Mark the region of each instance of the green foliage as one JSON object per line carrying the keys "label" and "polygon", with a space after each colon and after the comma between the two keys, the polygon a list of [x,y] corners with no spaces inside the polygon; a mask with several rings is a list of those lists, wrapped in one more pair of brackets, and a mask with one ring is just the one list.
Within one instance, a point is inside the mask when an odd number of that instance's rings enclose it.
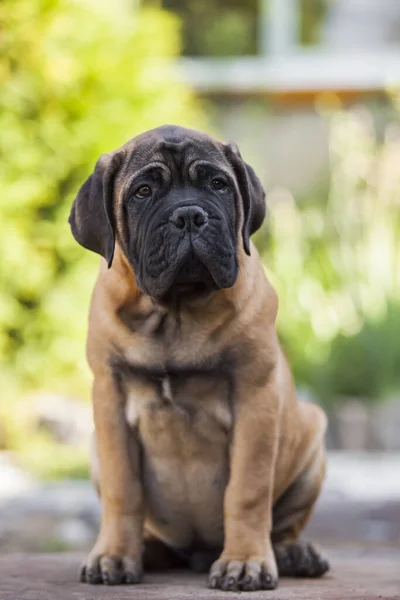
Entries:
{"label": "green foliage", "polygon": [[[173,11],[180,17],[182,24],[183,54],[190,56],[209,56],[220,57],[250,55],[258,54],[258,29],[259,5],[257,0],[218,0],[214,2],[205,2],[201,0],[190,0],[186,3],[179,0],[163,0],[163,6]],[[145,0],[145,4],[150,4],[152,0]]]}
{"label": "green foliage", "polygon": [[77,448],[73,448],[70,446],[58,444],[52,440],[43,435],[36,435],[31,432],[29,438],[29,447],[25,442],[20,443],[16,446],[19,451],[19,465],[26,469],[33,475],[43,480],[50,480],[70,478],[71,479],[89,479],[89,467],[88,463],[89,455],[89,449],[85,447]]}
{"label": "green foliage", "polygon": [[72,202],[79,187],[90,173],[99,155],[115,148],[140,131],[168,122],[193,125],[198,115],[189,91],[175,80],[171,59],[179,52],[179,31],[175,18],[160,10],[134,11],[131,3],[123,0],[3,0],[0,4],[0,178],[1,182],[0,213],[2,232],[0,239],[0,339],[2,400],[6,401],[5,390],[46,388],[65,393],[87,394],[89,378],[84,355],[84,345],[89,298],[99,258],[81,249],[72,238],[67,221]]}
{"label": "green foliage", "polygon": [[299,0],[300,18],[299,26],[300,32],[300,42],[304,45],[309,46],[318,45],[321,40],[321,28],[327,16],[327,12],[330,4],[329,0]]}
{"label": "green foliage", "polygon": [[[262,254],[280,296],[279,329],[298,381],[314,388],[322,400],[329,401],[340,395],[360,395],[366,398],[384,398],[400,388],[399,368],[400,308],[400,170],[400,134],[395,120],[387,126],[383,141],[378,140],[370,114],[366,109],[339,112],[332,116],[330,138],[331,172],[329,187],[326,193],[297,203],[288,190],[277,190],[270,194],[270,245]],[[264,247],[264,237],[261,233],[260,246]]]}
{"label": "green foliage", "polygon": [[324,368],[317,372],[315,384],[321,398],[329,400],[333,395],[337,398],[348,396],[358,397],[369,401],[384,397],[389,397],[400,390],[400,304],[388,306],[387,313],[377,321],[367,319],[358,333],[348,336],[341,333],[333,340],[328,360]]}

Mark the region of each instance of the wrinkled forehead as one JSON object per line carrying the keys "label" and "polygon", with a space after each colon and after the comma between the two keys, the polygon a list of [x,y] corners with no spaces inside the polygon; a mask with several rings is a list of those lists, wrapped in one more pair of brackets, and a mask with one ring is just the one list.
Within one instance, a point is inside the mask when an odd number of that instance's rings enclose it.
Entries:
{"label": "wrinkled forehead", "polygon": [[161,128],[141,135],[131,141],[126,149],[126,157],[124,167],[124,171],[126,175],[136,172],[153,163],[163,163],[172,171],[187,172],[193,164],[203,161],[214,165],[223,170],[231,170],[229,162],[225,155],[222,143],[202,133],[181,128],[164,130]]}

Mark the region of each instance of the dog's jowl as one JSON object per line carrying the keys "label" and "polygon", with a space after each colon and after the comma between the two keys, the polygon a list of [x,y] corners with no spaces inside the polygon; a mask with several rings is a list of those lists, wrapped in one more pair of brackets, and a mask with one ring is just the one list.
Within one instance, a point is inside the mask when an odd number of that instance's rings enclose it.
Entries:
{"label": "dog's jowl", "polygon": [[311,544],[297,540],[319,494],[325,468],[323,438],[327,420],[318,406],[297,401],[292,377],[276,336],[277,297],[267,278],[250,236],[261,226],[265,215],[264,191],[252,168],[243,161],[236,146],[222,143],[202,133],[175,126],[163,126],[134,138],[119,149],[100,158],[91,176],[81,187],[69,216],[73,235],[81,245],[103,256],[91,303],[87,349],[88,360],[94,376],[93,401],[95,428],[91,473],[102,502],[102,520],[98,540],[80,572],[83,582],[112,584],[141,582],[143,570],[187,565],[197,570],[209,569],[209,587],[227,590],[274,589],[280,575],[319,577],[328,570],[328,563]]}

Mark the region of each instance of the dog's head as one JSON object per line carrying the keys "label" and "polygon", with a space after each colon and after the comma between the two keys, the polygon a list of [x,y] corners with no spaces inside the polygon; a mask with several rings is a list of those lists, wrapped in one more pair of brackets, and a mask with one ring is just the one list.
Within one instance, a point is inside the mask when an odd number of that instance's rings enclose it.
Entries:
{"label": "dog's head", "polygon": [[231,287],[235,283],[238,273],[238,254],[240,245],[250,255],[250,236],[260,227],[265,215],[264,191],[252,168],[243,161],[235,145],[226,145],[202,133],[176,126],[164,126],[138,136],[113,153],[103,155],[97,163],[94,172],[82,186],[75,200],[69,219],[74,237],[83,246],[103,256],[111,268],[116,238],[134,271],[137,282],[144,293],[160,300],[179,294],[186,295],[200,294],[211,290]]}

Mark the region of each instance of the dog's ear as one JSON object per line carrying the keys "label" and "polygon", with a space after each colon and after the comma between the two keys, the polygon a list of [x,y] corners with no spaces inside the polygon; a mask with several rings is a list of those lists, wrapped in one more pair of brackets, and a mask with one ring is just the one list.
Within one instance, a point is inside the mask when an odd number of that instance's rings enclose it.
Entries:
{"label": "dog's ear", "polygon": [[235,143],[231,142],[225,147],[228,159],[233,166],[238,184],[240,193],[242,198],[244,218],[242,231],[243,245],[246,253],[250,256],[250,236],[260,228],[264,220],[266,211],[265,192],[259,179],[251,166],[244,162]]}
{"label": "dog's ear", "polygon": [[69,221],[74,238],[84,247],[103,256],[107,261],[109,269],[113,260],[115,244],[115,233],[113,203],[114,195],[114,181],[121,162],[120,156],[116,154],[104,154],[98,159],[93,173],[81,187],[75,200],[70,214]]}

